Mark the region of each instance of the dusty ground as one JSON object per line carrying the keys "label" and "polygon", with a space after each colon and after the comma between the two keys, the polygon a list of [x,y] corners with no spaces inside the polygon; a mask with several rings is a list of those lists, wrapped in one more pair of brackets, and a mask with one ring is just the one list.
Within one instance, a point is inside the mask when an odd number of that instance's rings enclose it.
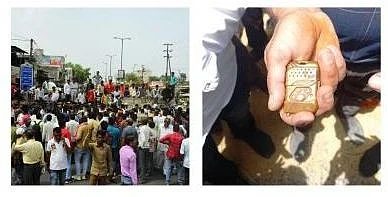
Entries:
{"label": "dusty ground", "polygon": [[346,135],[339,120],[333,112],[330,112],[316,120],[310,131],[309,142],[310,155],[305,162],[299,163],[293,159],[289,151],[289,138],[293,128],[283,123],[277,113],[268,111],[267,106],[268,96],[258,90],[252,92],[250,99],[251,111],[255,118],[257,126],[271,135],[272,139],[276,145],[276,152],[270,159],[266,159],[255,153],[248,145],[241,141],[233,139],[226,123],[223,123],[223,131],[213,137],[218,145],[219,152],[227,158],[232,160],[237,163],[242,176],[249,182],[253,184],[302,184],[314,185],[333,184],[340,185],[344,184],[367,185],[380,184],[380,172],[370,178],[365,178],[360,175],[358,171],[358,167],[359,161],[364,151],[377,143],[380,138],[381,123],[380,118],[380,106],[373,108],[365,108],[356,116],[360,121],[363,126],[367,139],[365,144],[357,146],[344,139]]}

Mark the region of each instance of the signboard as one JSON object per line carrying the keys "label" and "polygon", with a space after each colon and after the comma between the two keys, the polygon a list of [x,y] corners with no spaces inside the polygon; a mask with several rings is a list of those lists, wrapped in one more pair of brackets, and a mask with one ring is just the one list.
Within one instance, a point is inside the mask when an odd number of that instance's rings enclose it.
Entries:
{"label": "signboard", "polygon": [[22,64],[20,67],[20,89],[26,91],[30,89],[33,85],[33,66],[31,64],[25,63],[27,64]]}
{"label": "signboard", "polygon": [[118,70],[118,77],[116,78],[120,79],[124,79],[125,73],[125,71],[123,70]]}
{"label": "signboard", "polygon": [[44,66],[56,68],[62,68],[65,62],[65,57],[63,56],[42,56],[41,59],[41,65]]}

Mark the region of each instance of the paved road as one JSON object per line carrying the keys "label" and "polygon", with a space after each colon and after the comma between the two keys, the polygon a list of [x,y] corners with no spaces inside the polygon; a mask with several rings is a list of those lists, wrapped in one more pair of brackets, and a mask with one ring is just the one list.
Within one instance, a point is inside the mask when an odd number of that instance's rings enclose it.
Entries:
{"label": "paved road", "polygon": [[[142,185],[165,185],[165,181],[164,176],[160,170],[156,169],[151,176],[148,181],[147,181]],[[49,174],[47,172],[41,176],[41,185],[50,185]],[[76,181],[69,184],[70,185],[88,185],[88,180],[85,180],[81,181]],[[108,185],[120,185],[120,180],[121,179],[117,180],[117,183],[112,183]],[[172,181],[174,183],[176,183],[176,175],[174,175]],[[75,168],[73,164],[73,172]]]}

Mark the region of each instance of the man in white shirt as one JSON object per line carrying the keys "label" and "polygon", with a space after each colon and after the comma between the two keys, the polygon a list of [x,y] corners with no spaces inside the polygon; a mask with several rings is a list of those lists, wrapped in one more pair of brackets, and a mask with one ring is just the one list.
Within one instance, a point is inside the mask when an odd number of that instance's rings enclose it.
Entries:
{"label": "man in white shirt", "polygon": [[53,135],[53,129],[56,127],[58,127],[58,125],[55,125],[52,119],[53,119],[52,115],[50,114],[45,117],[47,118],[43,120],[47,121],[43,124],[42,135],[42,141],[45,142],[45,146],[43,147],[47,147],[47,145],[48,141],[52,139]]}
{"label": "man in white shirt", "polygon": [[41,93],[40,94],[41,90],[41,89],[38,85],[34,90],[34,100],[37,101],[41,98],[40,97]]}
{"label": "man in white shirt", "polygon": [[64,92],[66,101],[70,101],[71,99],[71,87],[69,83],[70,83],[70,80],[66,80],[68,81],[64,84]]}
{"label": "man in white shirt", "polygon": [[[71,142],[69,143],[75,144],[76,142],[76,134],[79,124],[76,120],[75,122],[75,114],[70,114],[70,119],[67,123],[66,121],[66,127],[69,131],[71,135]],[[65,182],[69,183],[71,179],[71,169],[67,169],[66,174],[66,178]],[[67,158],[68,166],[71,166],[71,158],[73,154],[72,152],[69,152]]]}
{"label": "man in white shirt", "polygon": [[78,83],[73,81],[70,82],[71,94],[71,100],[74,102],[76,102],[77,98],[78,88]]}
{"label": "man in white shirt", "polygon": [[68,139],[61,136],[61,130],[59,127],[55,127],[53,132],[53,136],[55,136],[50,140],[48,141],[46,149],[49,160],[50,180],[51,185],[64,185],[65,181],[65,177],[67,165],[67,154],[70,150],[70,143]]}
{"label": "man in white shirt", "polygon": [[71,141],[72,143],[75,142],[76,132],[79,125],[80,124],[76,121],[75,120],[75,114],[70,114],[70,119],[67,123],[66,121],[66,127],[69,131],[71,134]]}
{"label": "man in white shirt", "polygon": [[56,103],[58,101],[59,97],[60,96],[58,91],[57,91],[55,87],[53,87],[52,90],[51,101],[52,103]]}
{"label": "man in white shirt", "polygon": [[81,90],[78,94],[77,99],[78,103],[83,104],[86,102],[85,96],[83,92]]}
{"label": "man in white shirt", "polygon": [[168,145],[164,144],[159,142],[160,139],[166,135],[169,134],[173,133],[173,126],[170,119],[164,116],[164,123],[160,128],[158,143],[157,152],[157,156],[156,154],[157,160],[157,166],[163,166],[163,172],[166,173],[165,159],[166,155],[167,154],[165,154],[168,149]]}
{"label": "man in white shirt", "polygon": [[138,139],[139,145],[138,144],[139,150],[139,155],[140,175],[140,183],[145,181],[146,177],[150,175],[151,170],[152,166],[152,154],[150,151],[150,142],[153,137],[152,129],[148,126],[148,123],[147,118],[143,118],[141,119],[140,120],[141,124],[139,127],[139,135]]}
{"label": "man in white shirt", "polygon": [[189,157],[189,134],[187,131],[187,138],[183,139],[180,150],[180,154],[183,155],[184,159],[183,161],[184,175],[184,185],[189,185],[189,170],[190,166]]}

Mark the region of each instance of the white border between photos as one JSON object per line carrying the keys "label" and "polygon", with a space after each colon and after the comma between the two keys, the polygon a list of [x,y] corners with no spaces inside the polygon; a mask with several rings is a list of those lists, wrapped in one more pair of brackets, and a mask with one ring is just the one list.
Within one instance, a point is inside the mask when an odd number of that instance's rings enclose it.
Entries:
{"label": "white border between photos", "polygon": [[[385,179],[387,158],[386,154],[387,145],[383,142],[382,153],[381,186],[364,186],[360,187],[348,186],[344,187],[328,186],[202,186],[202,97],[200,85],[201,75],[201,59],[199,51],[201,40],[198,29],[201,28],[201,21],[195,20],[201,12],[201,7],[205,6],[212,7],[233,7],[237,6],[244,7],[305,7],[309,6],[322,7],[346,6],[359,7],[382,7],[382,44],[381,49],[383,55],[386,50],[387,38],[386,24],[387,10],[381,1],[374,0],[364,1],[357,0],[349,1],[332,1],[322,0],[318,2],[297,0],[292,2],[275,0],[234,0],[230,1],[222,0],[213,1],[199,0],[176,0],[172,1],[162,0],[69,0],[42,0],[38,1],[24,0],[8,0],[1,1],[0,14],[2,29],[0,38],[1,42],[1,64],[4,68],[0,74],[0,84],[7,84],[2,86],[6,96],[1,96],[0,111],[5,112],[0,120],[5,129],[3,132],[7,133],[2,140],[0,151],[7,158],[0,169],[0,179],[1,193],[5,192],[7,196],[23,195],[30,196],[55,195],[68,197],[74,194],[79,195],[96,196],[123,195],[132,196],[141,195],[145,196],[158,195],[190,196],[203,195],[253,195],[257,196],[272,195],[281,195],[288,196],[293,194],[306,196],[335,194],[339,196],[368,195],[382,194],[387,192],[387,187]],[[10,187],[10,165],[9,137],[8,133],[9,127],[10,95],[9,97],[10,66],[9,49],[11,37],[11,7],[130,7],[175,7],[190,8],[190,50],[190,108],[191,154],[190,187],[167,186],[139,186],[133,187],[109,186],[100,187],[78,186],[52,187],[48,186],[26,187]],[[382,117],[386,117],[387,95],[384,87],[382,94]],[[387,123],[383,120],[381,138],[385,140]],[[382,66],[382,78],[386,79],[387,69]],[[387,62],[386,56],[382,55],[382,62]]]}

